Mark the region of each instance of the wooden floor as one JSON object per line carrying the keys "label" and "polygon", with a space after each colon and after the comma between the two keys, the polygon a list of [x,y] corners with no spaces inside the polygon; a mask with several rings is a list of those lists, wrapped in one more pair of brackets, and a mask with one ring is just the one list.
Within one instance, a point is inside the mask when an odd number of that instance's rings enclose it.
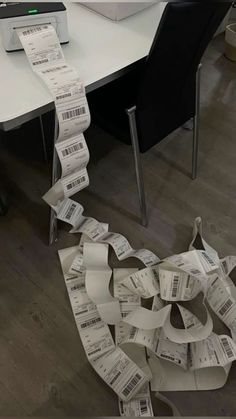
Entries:
{"label": "wooden floor", "polygon": [[[0,172],[2,182],[9,196],[10,208],[8,215],[0,219],[0,415],[70,416],[118,416],[117,398],[96,375],[86,360],[74,322],[57,255],[57,249],[66,247],[78,242],[79,236],[67,234],[67,225],[61,225],[58,243],[50,248],[47,244],[48,208],[40,198],[49,187],[50,165],[44,163],[41,150],[39,128],[36,120],[20,129],[7,133],[1,133]],[[86,207],[86,214],[108,223],[111,231],[123,233],[136,248],[147,247],[162,257],[186,250],[191,239],[192,223],[195,217],[199,215],[203,218],[205,238],[223,255],[236,254],[236,63],[232,63],[223,57],[223,41],[221,37],[212,43],[205,55],[202,76],[201,123],[198,178],[193,182],[189,176],[191,164],[191,132],[180,129],[161,144],[142,156],[148,204],[149,222],[148,229],[138,225],[138,204],[131,148],[118,142],[93,125],[87,132],[86,137],[91,152],[90,175],[90,187],[75,197]],[[203,392],[173,392],[166,394],[176,405],[182,415],[213,416],[236,416],[235,390],[236,382],[236,366],[233,365],[227,384],[222,390]],[[165,415],[170,413],[157,401],[155,408],[155,415]],[[121,266],[112,254],[111,259],[112,266]],[[135,266],[135,261],[129,260],[125,266]]]}

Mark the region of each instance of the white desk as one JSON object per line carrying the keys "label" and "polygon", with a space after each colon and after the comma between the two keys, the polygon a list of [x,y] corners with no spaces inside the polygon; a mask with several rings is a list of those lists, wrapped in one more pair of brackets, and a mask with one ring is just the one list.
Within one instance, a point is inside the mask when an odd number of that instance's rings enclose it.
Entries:
{"label": "white desk", "polygon": [[[78,4],[65,2],[67,7],[70,38],[69,44],[62,46],[66,61],[77,69],[86,87],[87,93],[115,78],[119,77],[122,72],[127,71],[130,66],[147,55],[164,9],[164,3],[159,3],[135,15],[118,22],[114,22]],[[54,108],[51,96],[47,89],[33,73],[28,62],[24,51],[6,53],[0,40],[0,81],[1,85],[0,106],[0,129],[9,130]]]}

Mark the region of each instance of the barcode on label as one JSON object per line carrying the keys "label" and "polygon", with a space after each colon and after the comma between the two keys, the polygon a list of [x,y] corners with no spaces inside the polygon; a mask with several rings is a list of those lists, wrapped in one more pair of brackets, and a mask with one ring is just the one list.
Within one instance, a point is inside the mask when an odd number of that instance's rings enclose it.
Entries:
{"label": "barcode on label", "polygon": [[67,190],[69,190],[79,185],[84,182],[85,182],[86,179],[85,176],[83,176],[66,185]]}
{"label": "barcode on label", "polygon": [[32,63],[33,65],[34,66],[49,62],[49,61],[46,57],[45,59],[39,60]]}
{"label": "barcode on label", "polygon": [[117,381],[118,377],[121,375],[121,371],[118,371],[116,375],[114,376],[110,382],[110,385],[112,385],[116,382],[114,381]]}
{"label": "barcode on label", "polygon": [[148,407],[147,400],[145,399],[141,399],[140,402],[140,413],[142,414],[146,414],[148,411]]}
{"label": "barcode on label", "polygon": [[172,287],[172,297],[176,297],[177,295],[179,281],[179,277],[178,276],[174,276]]}
{"label": "barcode on label", "polygon": [[221,338],[221,343],[222,341],[223,348],[228,358],[230,358],[234,357],[234,354],[228,341],[226,338]]}
{"label": "barcode on label", "polygon": [[101,319],[99,316],[98,318],[92,319],[88,321],[81,324],[81,328],[84,328],[82,329],[92,326],[101,321]]}
{"label": "barcode on label", "polygon": [[220,363],[219,358],[215,350],[214,349],[214,353],[218,366]]}
{"label": "barcode on label", "polygon": [[63,151],[62,149],[62,153],[63,157],[67,156],[71,154],[84,148],[84,146],[82,142],[80,143],[78,143],[66,148]]}
{"label": "barcode on label", "polygon": [[62,113],[62,117],[63,121],[69,119],[73,118],[74,117],[84,115],[86,113],[86,109],[85,106],[81,106],[81,107],[68,111]]}
{"label": "barcode on label", "polygon": [[88,309],[85,309],[85,310],[78,312],[75,313],[75,316],[83,314],[88,312]]}
{"label": "barcode on label", "polygon": [[202,253],[202,254],[208,262],[210,265],[215,266],[215,265],[211,258],[209,257],[207,253],[203,252]]}
{"label": "barcode on label", "polygon": [[130,279],[134,287],[137,288],[137,286],[132,276],[130,276]]}
{"label": "barcode on label", "polygon": [[[85,288],[84,284],[77,284],[73,286],[69,289],[72,291],[79,290],[83,288]],[[88,310],[84,311],[84,312],[88,312],[86,311]],[[82,314],[80,313],[82,312],[78,313],[78,314]]]}
{"label": "barcode on label", "polygon": [[38,27],[30,28],[22,32],[22,33],[24,36],[32,34],[32,33],[36,33],[48,28],[48,26],[41,26],[43,27]]}
{"label": "barcode on label", "polygon": [[140,381],[143,378],[140,376],[141,375],[137,373],[130,381],[125,387],[122,391],[122,394],[126,397],[130,394]]}
{"label": "barcode on label", "polygon": [[43,74],[55,72],[64,68],[67,68],[67,65],[61,65],[63,66],[59,66],[47,69],[42,71]]}
{"label": "barcode on label", "polygon": [[99,348],[95,350],[89,353],[88,352],[88,356],[90,356],[96,353],[101,351],[101,348]]}
{"label": "barcode on label", "polygon": [[176,362],[176,360],[180,365],[181,361],[176,359],[176,358],[169,355],[167,355],[163,353],[162,352],[159,356],[162,358],[168,359],[168,360]]}
{"label": "barcode on label", "polygon": [[56,96],[56,98],[57,100],[62,99],[67,97],[71,97],[72,96],[71,92],[70,92]]}
{"label": "barcode on label", "polygon": [[72,216],[76,208],[76,204],[73,203],[67,211],[66,215],[65,216],[65,217],[68,221]]}
{"label": "barcode on label", "polygon": [[123,249],[122,251],[118,252],[117,253],[118,258],[119,257],[123,255],[125,252]]}
{"label": "barcode on label", "polygon": [[222,316],[224,316],[226,313],[230,308],[233,304],[233,301],[229,298],[221,308],[219,311],[219,314]]}

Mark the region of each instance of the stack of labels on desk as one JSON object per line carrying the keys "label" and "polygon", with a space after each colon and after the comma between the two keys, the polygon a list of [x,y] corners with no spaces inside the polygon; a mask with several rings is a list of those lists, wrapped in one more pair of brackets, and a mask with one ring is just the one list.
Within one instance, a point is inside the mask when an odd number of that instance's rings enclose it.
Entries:
{"label": "stack of labels on desk", "polygon": [[[54,29],[50,24],[16,29],[33,70],[49,89],[55,102],[59,128],[58,137],[55,146],[61,166],[61,177],[43,197],[55,212],[58,219],[71,225],[71,233],[81,233],[80,244],[59,251],[62,270],[76,324],[88,361],[108,386],[112,388],[119,398],[119,407],[121,416],[153,416],[150,389],[161,399],[160,391],[206,390],[219,388],[225,384],[232,363],[236,358],[236,289],[229,275],[236,265],[236,257],[230,256],[220,259],[217,252],[203,239],[201,219],[197,218],[194,224],[193,239],[187,252],[170,256],[161,261],[157,255],[146,249],[135,250],[123,234],[109,232],[109,226],[90,217],[85,217],[83,206],[69,198],[90,184],[87,169],[89,153],[83,133],[90,124],[90,116],[84,86],[75,69],[66,63]],[[113,249],[119,261],[134,257],[143,263],[144,269],[112,269],[108,263],[109,246]],[[232,336],[215,334],[209,307],[229,329]],[[200,320],[194,313],[195,304],[199,305],[205,320]],[[174,327],[175,311],[181,323],[181,328]],[[114,342],[109,325],[115,325],[115,341]],[[174,414],[178,411],[170,404]],[[144,306],[148,302],[150,309]]]}

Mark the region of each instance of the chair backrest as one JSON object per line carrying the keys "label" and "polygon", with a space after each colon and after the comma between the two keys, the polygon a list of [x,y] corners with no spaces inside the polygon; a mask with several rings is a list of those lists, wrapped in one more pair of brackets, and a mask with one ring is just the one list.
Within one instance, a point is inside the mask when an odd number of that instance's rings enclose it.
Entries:
{"label": "chair backrest", "polygon": [[136,115],[139,134],[140,151],[144,152],[160,141],[170,133],[182,125],[188,120],[195,115],[195,100],[196,72],[202,56],[205,50],[232,3],[231,1],[209,1],[185,1],[169,2],[164,11],[147,60],[145,70],[139,88],[136,103],[137,110]]}

